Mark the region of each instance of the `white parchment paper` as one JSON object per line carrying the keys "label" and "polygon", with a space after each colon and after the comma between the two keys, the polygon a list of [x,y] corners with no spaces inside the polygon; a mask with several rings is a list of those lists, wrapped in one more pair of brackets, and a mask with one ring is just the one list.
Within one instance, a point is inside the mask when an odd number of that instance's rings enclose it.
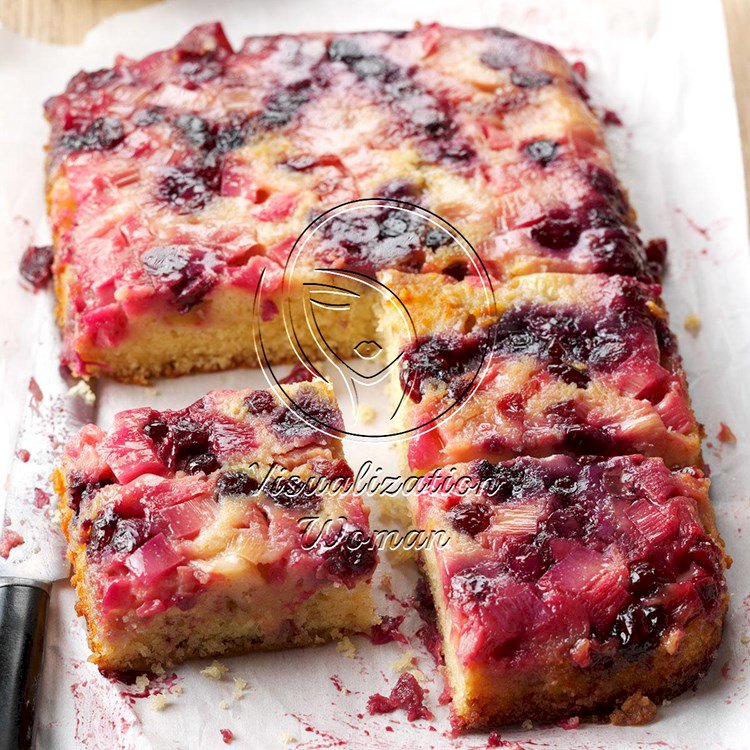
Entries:
{"label": "white parchment paper", "polygon": [[[720,1],[640,0],[598,2],[483,0],[383,0],[370,4],[328,0],[268,0],[206,3],[168,2],[105,21],[78,47],[59,47],[27,41],[0,27],[0,385],[0,479],[6,476],[29,376],[34,314],[42,300],[21,289],[15,267],[28,242],[45,242],[42,148],[48,134],[42,115],[42,100],[60,91],[75,71],[109,66],[118,51],[135,57],[171,45],[194,24],[219,18],[236,45],[245,35],[287,31],[404,28],[419,20],[466,26],[497,25],[556,44],[572,60],[584,60],[594,101],[617,112],[626,125],[609,131],[621,178],[630,190],[646,237],[666,236],[671,249],[665,292],[690,379],[695,408],[709,435],[705,454],[714,475],[712,494],[722,535],[735,562],[728,576],[732,602],[723,643],[713,667],[696,691],[661,709],[658,722],[645,727],[518,728],[501,732],[503,739],[526,748],[747,748],[750,744],[749,686],[750,556],[744,536],[750,532],[750,259],[740,145]],[[156,683],[167,707],[155,712],[152,699],[130,697],[138,689],[107,681],[88,662],[82,622],[75,616],[70,587],[59,583],[54,592],[39,721],[39,748],[224,748],[220,729],[230,729],[235,747],[368,748],[486,747],[486,733],[456,739],[448,736],[447,709],[437,704],[443,686],[433,661],[414,634],[421,622],[397,601],[380,595],[383,612],[408,615],[402,629],[412,642],[373,646],[362,636],[353,639],[357,653],[344,654],[334,646],[226,659],[229,674],[217,682],[199,674],[206,662],[182,666]],[[143,405],[181,407],[211,388],[263,385],[260,373],[246,370],[158,383],[152,389],[101,384],[99,421],[105,426],[118,409]],[[387,693],[398,677],[393,665],[410,647],[423,674],[435,721],[410,724],[402,712],[371,718],[364,708],[373,692]],[[389,450],[347,442],[347,455],[355,467],[370,457],[386,468],[393,465]],[[408,567],[391,570],[397,596],[403,600],[413,590],[414,576]],[[736,448],[714,439],[721,422],[726,422],[737,436]],[[689,312],[702,318],[701,332],[693,337],[681,325]],[[234,677],[247,681],[247,689],[235,693]]]}

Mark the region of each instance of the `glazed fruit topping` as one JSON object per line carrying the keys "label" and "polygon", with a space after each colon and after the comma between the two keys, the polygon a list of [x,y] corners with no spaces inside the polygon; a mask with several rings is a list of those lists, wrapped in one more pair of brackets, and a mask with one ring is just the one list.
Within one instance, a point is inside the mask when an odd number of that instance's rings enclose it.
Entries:
{"label": "glazed fruit topping", "polygon": [[19,271],[22,277],[36,289],[44,288],[51,277],[54,252],[52,246],[29,246],[22,257],[19,267]]}
{"label": "glazed fruit topping", "polygon": [[445,569],[452,571],[445,583],[448,600],[471,616],[466,622],[484,622],[480,632],[472,634],[472,648],[490,658],[510,658],[527,646],[534,633],[545,634],[545,628],[584,628],[600,658],[615,647],[626,659],[637,659],[656,646],[672,624],[683,628],[702,608],[713,612],[725,589],[719,548],[699,523],[693,493],[705,491],[668,470],[660,460],[636,456],[610,459],[585,458],[575,459],[558,456],[547,459],[523,459],[497,464],[479,460],[469,464],[467,473],[483,483],[481,494],[446,501],[446,522],[475,541],[446,550]]}

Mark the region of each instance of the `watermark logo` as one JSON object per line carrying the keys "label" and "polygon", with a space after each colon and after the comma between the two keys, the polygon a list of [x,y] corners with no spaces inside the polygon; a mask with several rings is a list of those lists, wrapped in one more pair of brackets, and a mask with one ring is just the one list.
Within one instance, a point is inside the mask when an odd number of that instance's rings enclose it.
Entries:
{"label": "watermark logo", "polygon": [[[437,215],[417,205],[394,199],[363,199],[342,204],[323,213],[308,225],[287,254],[282,280],[261,278],[256,293],[255,342],[261,366],[270,385],[275,386],[293,410],[306,422],[310,416],[296,402],[283,376],[289,365],[274,364],[274,352],[285,349],[310,376],[322,378],[333,386],[341,403],[347,401],[356,416],[359,404],[373,402],[372,389],[399,374],[409,353],[417,351],[426,338],[424,316],[410,309],[410,302],[399,290],[418,274],[434,271],[459,279],[471,274],[484,294],[488,306],[495,306],[488,274],[474,248],[456,228]],[[477,384],[486,359],[483,352],[471,364],[472,372],[463,374],[467,385],[448,398],[437,414],[431,414],[415,424],[404,420],[402,411],[415,384],[403,381],[399,401],[384,419],[370,425],[355,420],[343,434],[359,440],[397,440],[433,426],[466,401]],[[323,425],[316,416],[313,426],[335,436],[343,436],[339,427]],[[450,329],[449,310],[442,310],[441,319]],[[271,318],[261,312],[270,306],[279,313]],[[394,331],[399,343],[393,345]]]}

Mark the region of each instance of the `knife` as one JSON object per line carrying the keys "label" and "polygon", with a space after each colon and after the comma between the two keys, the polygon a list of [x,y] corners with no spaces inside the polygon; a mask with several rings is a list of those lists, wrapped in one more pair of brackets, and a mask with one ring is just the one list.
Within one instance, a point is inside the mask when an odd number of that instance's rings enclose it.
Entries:
{"label": "knife", "polygon": [[[69,576],[64,537],[55,518],[57,506],[50,479],[65,442],[84,424],[95,420],[94,394],[83,381],[76,382],[59,362],[60,336],[51,311],[46,304],[40,315],[28,395],[9,475],[0,537],[5,536],[3,555],[0,559],[0,674],[3,684],[0,694],[0,750],[27,750],[34,746],[34,721],[38,686],[43,661],[46,620],[52,582]],[[16,544],[8,553],[8,539],[14,539]]]}

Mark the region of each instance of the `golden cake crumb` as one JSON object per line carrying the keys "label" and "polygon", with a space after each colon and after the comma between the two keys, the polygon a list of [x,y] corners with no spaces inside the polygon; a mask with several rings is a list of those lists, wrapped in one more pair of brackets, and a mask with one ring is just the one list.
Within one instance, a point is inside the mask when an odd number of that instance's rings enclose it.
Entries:
{"label": "golden cake crumb", "polygon": [[155,694],[150,697],[150,708],[154,711],[162,711],[166,708],[167,704],[166,697],[162,694]]}
{"label": "golden cake crumb", "polygon": [[140,692],[144,692],[149,685],[150,681],[147,675],[143,674],[137,676],[135,680],[134,685],[136,691]]}
{"label": "golden cake crumb", "polygon": [[360,403],[358,407],[356,416],[358,424],[371,424],[375,419],[377,415],[375,408],[371,405],[366,403]]}
{"label": "golden cake crumb", "polygon": [[229,708],[229,703],[228,701],[223,699],[219,703],[219,708],[223,710],[228,710]]}
{"label": "golden cake crumb", "polygon": [[218,681],[223,679],[229,671],[228,667],[217,661],[214,661],[210,666],[201,670],[201,674],[206,677]]}
{"label": "golden cake crumb", "polygon": [[407,649],[397,661],[393,662],[392,667],[396,672],[401,672],[410,671],[414,666],[414,653],[411,649]]}
{"label": "golden cake crumb", "polygon": [[649,698],[639,693],[635,693],[625,700],[620,708],[610,714],[610,721],[613,725],[624,726],[639,726],[649,723],[654,720],[657,714],[657,707]]}
{"label": "golden cake crumb", "polygon": [[698,334],[702,326],[702,322],[701,318],[697,315],[692,313],[687,315],[684,319],[683,323],[684,327],[690,334],[694,335]]}
{"label": "golden cake crumb", "polygon": [[528,730],[532,729],[533,727],[533,723],[532,721],[527,719],[521,725],[523,729]]}
{"label": "golden cake crumb", "polygon": [[68,391],[68,396],[80,397],[85,403],[90,405],[95,402],[95,394],[87,382],[81,379],[76,382]]}
{"label": "golden cake crumb", "polygon": [[342,653],[349,658],[355,658],[357,651],[356,647],[348,636],[344,636],[337,644],[336,648],[338,652]]}
{"label": "golden cake crumb", "polygon": [[296,744],[298,741],[295,737],[287,733],[286,733],[281,736],[281,742],[287,744]]}
{"label": "golden cake crumb", "polygon": [[234,680],[234,689],[232,694],[233,700],[241,700],[244,696],[244,692],[247,686],[247,682],[243,678],[235,677]]}

